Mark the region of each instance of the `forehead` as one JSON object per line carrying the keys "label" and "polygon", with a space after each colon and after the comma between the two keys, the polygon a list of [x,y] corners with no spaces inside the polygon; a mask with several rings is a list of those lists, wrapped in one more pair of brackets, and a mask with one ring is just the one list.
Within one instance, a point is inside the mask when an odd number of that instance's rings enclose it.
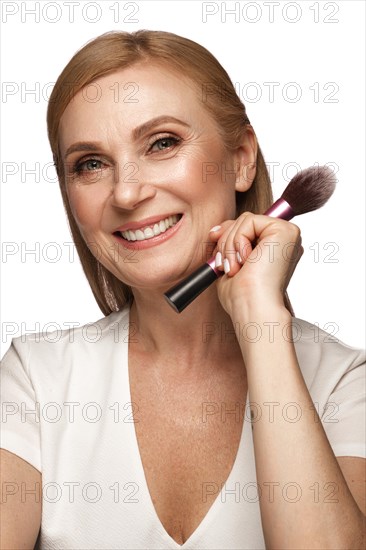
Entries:
{"label": "forehead", "polygon": [[114,127],[124,131],[129,131],[152,118],[163,115],[169,115],[178,118],[184,118],[188,124],[203,124],[207,126],[209,117],[200,100],[198,87],[190,80],[167,68],[151,65],[139,64],[104,76],[94,81],[78,92],[68,105],[61,118],[60,125],[60,144],[62,149],[71,141],[97,138],[95,133],[101,132],[108,122],[110,128]]}

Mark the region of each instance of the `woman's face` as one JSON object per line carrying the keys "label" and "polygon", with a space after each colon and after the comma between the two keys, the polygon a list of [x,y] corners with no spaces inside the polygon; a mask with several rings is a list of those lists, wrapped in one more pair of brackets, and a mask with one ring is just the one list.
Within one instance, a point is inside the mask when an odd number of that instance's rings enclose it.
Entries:
{"label": "woman's face", "polygon": [[204,108],[192,83],[161,67],[139,64],[103,77],[79,92],[67,106],[60,123],[60,147],[65,168],[67,191],[72,211],[81,233],[91,251],[104,266],[123,282],[134,288],[164,290],[181,279],[207,260],[210,254],[207,237],[210,228],[227,219],[233,219],[235,215],[236,172],[240,172],[243,165],[253,162],[253,138],[250,144],[230,153],[225,150],[214,121]]}

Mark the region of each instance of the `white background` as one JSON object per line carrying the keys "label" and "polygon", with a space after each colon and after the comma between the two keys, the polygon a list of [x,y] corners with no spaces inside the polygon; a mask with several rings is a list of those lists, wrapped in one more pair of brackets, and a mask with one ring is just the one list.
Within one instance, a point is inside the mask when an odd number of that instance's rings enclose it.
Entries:
{"label": "white background", "polygon": [[[53,169],[47,167],[52,160],[46,133],[47,98],[57,77],[76,50],[92,38],[113,29],[133,31],[143,28],[170,31],[191,38],[208,48],[227,70],[246,104],[249,117],[255,129],[267,163],[272,167],[274,194],[277,199],[297,169],[330,162],[337,170],[338,184],[335,194],[324,208],[294,220],[302,229],[305,252],[289,287],[289,294],[297,316],[328,330],[351,346],[364,346],[364,274],[365,102],[365,57],[364,31],[365,3],[361,1],[313,2],[200,2],[196,1],[80,2],[1,2],[2,38],[2,261],[2,353],[8,347],[11,337],[24,332],[63,328],[70,322],[82,324],[100,319],[102,315],[92,295],[73,246]],[[273,98],[268,83],[276,83]]]}

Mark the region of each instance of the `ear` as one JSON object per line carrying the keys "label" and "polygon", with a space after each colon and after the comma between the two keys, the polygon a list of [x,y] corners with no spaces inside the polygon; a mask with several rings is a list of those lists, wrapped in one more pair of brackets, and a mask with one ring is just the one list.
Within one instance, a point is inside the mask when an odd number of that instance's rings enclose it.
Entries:
{"label": "ear", "polygon": [[235,187],[236,191],[241,192],[247,191],[251,186],[255,177],[256,171],[256,165],[258,146],[255,133],[251,125],[246,125],[243,134],[241,143],[234,153],[234,161],[237,169]]}

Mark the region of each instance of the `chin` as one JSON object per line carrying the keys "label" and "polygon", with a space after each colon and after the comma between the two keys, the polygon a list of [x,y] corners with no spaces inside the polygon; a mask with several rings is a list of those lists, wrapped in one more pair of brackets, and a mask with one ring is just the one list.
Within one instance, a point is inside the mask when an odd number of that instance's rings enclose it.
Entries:
{"label": "chin", "polygon": [[[156,259],[150,266],[150,262],[142,263],[141,261],[141,270],[137,269],[134,270],[134,274],[129,273],[127,277],[126,268],[123,272],[119,272],[114,269],[113,273],[120,281],[134,289],[143,291],[158,292],[162,294],[171,287],[178,283],[194,270],[196,268],[191,266],[188,269],[186,265],[185,269],[177,269],[177,265],[171,265],[170,268],[162,263],[163,262],[157,264]],[[200,262],[196,265],[199,266]]]}

